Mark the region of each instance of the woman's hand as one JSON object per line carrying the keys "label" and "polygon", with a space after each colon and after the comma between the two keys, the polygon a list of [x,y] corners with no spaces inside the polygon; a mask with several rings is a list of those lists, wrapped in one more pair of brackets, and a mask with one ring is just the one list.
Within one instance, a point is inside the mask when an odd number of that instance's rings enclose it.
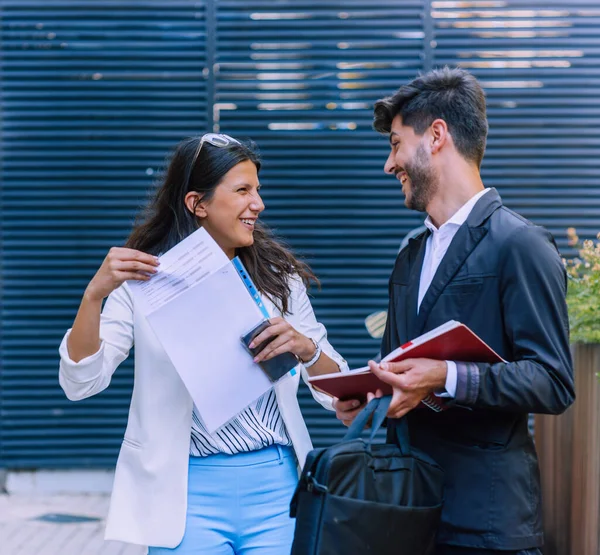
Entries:
{"label": "woman's hand", "polygon": [[270,326],[260,334],[254,338],[248,347],[253,348],[274,337],[262,350],[254,359],[255,363],[270,359],[284,352],[291,352],[303,361],[309,361],[315,354],[315,346],[311,340],[297,331],[284,319],[280,317],[276,317],[269,320]]}
{"label": "woman's hand", "polygon": [[125,281],[130,279],[134,280],[147,281],[156,273],[159,265],[158,258],[154,256],[137,250],[126,248],[112,247],[97,272],[88,285],[84,296],[91,300],[100,301],[107,297]]}

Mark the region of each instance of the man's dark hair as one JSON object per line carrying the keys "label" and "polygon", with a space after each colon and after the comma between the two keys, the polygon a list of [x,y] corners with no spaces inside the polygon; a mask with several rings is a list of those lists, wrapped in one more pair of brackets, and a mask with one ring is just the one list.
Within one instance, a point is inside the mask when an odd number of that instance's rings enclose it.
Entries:
{"label": "man's dark hair", "polygon": [[446,67],[427,72],[401,87],[391,96],[378,100],[374,107],[374,129],[381,133],[390,134],[392,121],[397,114],[401,116],[403,125],[411,126],[418,135],[422,135],[431,124],[438,118],[445,121],[457,149],[464,158],[480,166],[485,150],[488,127],[486,112],[485,94],[476,78],[464,69]]}

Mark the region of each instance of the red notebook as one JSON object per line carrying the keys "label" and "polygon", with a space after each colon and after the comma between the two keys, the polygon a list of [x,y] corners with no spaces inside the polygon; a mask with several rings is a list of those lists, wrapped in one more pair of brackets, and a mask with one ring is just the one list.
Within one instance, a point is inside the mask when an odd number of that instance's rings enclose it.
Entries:
{"label": "red notebook", "polygon": [[[463,362],[485,362],[492,363],[504,361],[498,354],[465,325],[459,322],[451,320],[429,332],[399,347],[383,358],[381,362],[397,362],[411,358],[429,358],[439,360],[449,360]],[[367,393],[381,389],[385,395],[392,394],[392,387],[380,381],[366,366],[348,372],[323,375],[309,378],[311,385],[339,399],[365,398]],[[425,403],[436,411],[440,409]]]}

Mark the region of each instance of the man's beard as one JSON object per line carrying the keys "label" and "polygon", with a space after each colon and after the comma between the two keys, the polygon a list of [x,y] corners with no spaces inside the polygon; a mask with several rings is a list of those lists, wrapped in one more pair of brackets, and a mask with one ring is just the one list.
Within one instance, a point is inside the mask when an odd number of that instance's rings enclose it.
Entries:
{"label": "man's beard", "polygon": [[420,143],[412,160],[403,167],[410,181],[410,196],[407,195],[406,206],[410,209],[425,213],[427,206],[437,191],[438,187],[438,183],[433,169],[429,163],[425,149]]}

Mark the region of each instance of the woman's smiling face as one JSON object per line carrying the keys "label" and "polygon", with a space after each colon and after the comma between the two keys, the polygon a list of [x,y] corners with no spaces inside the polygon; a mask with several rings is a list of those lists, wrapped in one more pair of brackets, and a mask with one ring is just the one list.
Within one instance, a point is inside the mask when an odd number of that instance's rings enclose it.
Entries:
{"label": "woman's smiling face", "polygon": [[236,249],[252,245],[254,241],[253,235],[255,224],[260,214],[265,208],[259,193],[260,187],[256,165],[252,161],[246,160],[238,164],[226,173],[212,195],[207,201],[203,201],[197,193],[187,193],[186,200],[187,207],[196,214],[202,226],[220,246],[230,259],[234,257]]}

